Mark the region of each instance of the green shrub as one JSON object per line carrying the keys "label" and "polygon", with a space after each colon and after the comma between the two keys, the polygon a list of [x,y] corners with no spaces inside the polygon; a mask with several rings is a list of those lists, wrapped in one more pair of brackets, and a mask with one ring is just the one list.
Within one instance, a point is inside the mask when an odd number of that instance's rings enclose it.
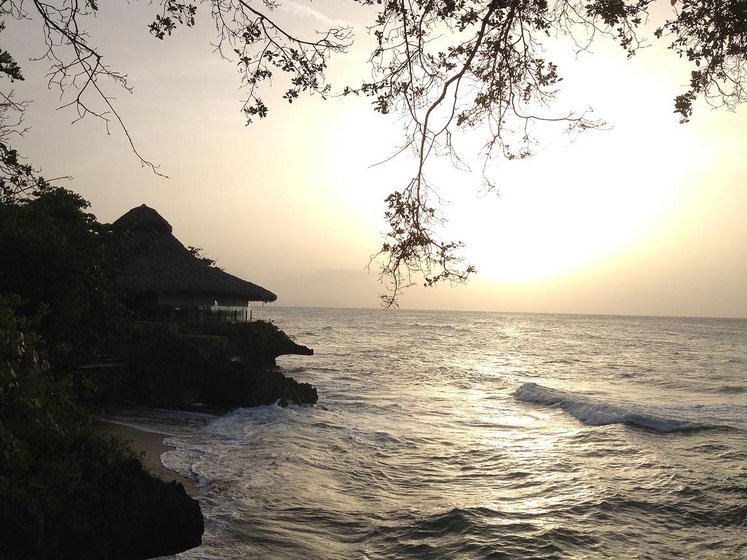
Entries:
{"label": "green shrub", "polygon": [[68,496],[89,487],[92,473],[132,459],[133,453],[121,442],[101,438],[95,433],[88,413],[74,402],[68,377],[56,378],[41,348],[39,337],[28,329],[28,321],[16,315],[16,308],[21,302],[20,297],[0,295],[0,528],[0,548],[6,557],[30,557],[49,532],[47,520],[59,514]]}

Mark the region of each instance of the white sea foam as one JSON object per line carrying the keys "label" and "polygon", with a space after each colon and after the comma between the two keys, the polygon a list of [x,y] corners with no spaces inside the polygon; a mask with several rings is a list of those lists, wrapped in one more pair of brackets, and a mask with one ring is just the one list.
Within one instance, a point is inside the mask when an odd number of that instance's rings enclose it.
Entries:
{"label": "white sea foam", "polygon": [[645,429],[663,433],[698,430],[718,427],[715,425],[668,417],[662,411],[631,403],[612,403],[601,400],[596,400],[585,395],[546,387],[530,382],[522,385],[517,389],[515,394],[516,398],[522,401],[558,407],[585,424],[593,426],[600,426],[612,424],[624,424],[637,426]]}

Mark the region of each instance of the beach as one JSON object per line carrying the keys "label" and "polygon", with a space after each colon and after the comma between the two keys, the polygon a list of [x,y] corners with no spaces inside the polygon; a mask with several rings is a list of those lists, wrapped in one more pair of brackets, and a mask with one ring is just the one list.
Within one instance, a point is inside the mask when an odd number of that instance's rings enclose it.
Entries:
{"label": "beach", "polygon": [[104,434],[120,437],[127,442],[134,451],[144,454],[144,465],[150,473],[167,482],[176,481],[182,484],[187,492],[194,498],[197,494],[197,488],[193,480],[165,467],[161,462],[161,455],[167,452],[173,448],[164,443],[164,439],[170,437],[170,434],[140,429],[134,426],[100,418],[96,418],[95,423],[98,430]]}

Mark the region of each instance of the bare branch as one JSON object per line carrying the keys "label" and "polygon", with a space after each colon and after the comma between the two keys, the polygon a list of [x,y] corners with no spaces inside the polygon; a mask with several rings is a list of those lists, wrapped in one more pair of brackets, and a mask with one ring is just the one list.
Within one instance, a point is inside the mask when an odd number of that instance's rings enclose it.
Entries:
{"label": "bare branch", "polygon": [[[434,157],[447,157],[456,168],[469,168],[468,162],[481,158],[484,181],[490,190],[498,184],[487,165],[497,156],[515,160],[531,156],[544,130],[553,125],[575,132],[601,128],[604,122],[590,119],[587,112],[557,107],[557,94],[561,78],[557,65],[547,55],[557,38],[569,42],[577,55],[603,37],[617,42],[630,57],[649,43],[639,34],[655,0],[367,0],[356,1],[379,10],[370,31],[377,42],[369,60],[373,72],[370,80],[343,88],[341,95],[369,96],[375,112],[401,114],[405,123],[402,146],[392,157],[411,151],[415,160],[412,176],[386,198],[388,233],[378,254],[381,276],[387,291],[381,298],[385,306],[394,306],[403,289],[418,281],[428,286],[444,281],[458,283],[466,281],[475,269],[457,256],[462,243],[441,240],[440,186],[429,181],[428,170]],[[274,13],[281,0],[161,0],[149,33],[163,41],[180,26],[193,27],[199,6],[208,5],[216,30],[214,47],[219,56],[238,65],[243,92],[242,110],[247,122],[267,116],[268,108],[260,96],[260,89],[280,77],[286,102],[293,103],[303,94],[327,96],[332,92],[325,73],[331,56],[348,51],[353,36],[350,28],[333,26],[320,32],[295,34]],[[675,97],[674,111],[686,123],[698,97],[713,106],[732,109],[747,100],[747,0],[684,0],[673,3],[672,16],[653,35],[668,38],[670,50],[693,65],[689,89]],[[13,20],[40,18],[46,52],[40,57],[49,63],[48,83],[67,96],[62,108],[73,109],[77,120],[90,116],[104,120],[108,133],[111,120],[123,132],[139,162],[158,172],[139,152],[105,85],[111,84],[131,92],[126,76],[104,64],[101,52],[91,44],[83,24],[99,10],[94,0],[0,0],[0,14]],[[21,127],[22,104],[12,101],[12,94],[0,94],[0,141],[13,170],[15,153],[7,147],[7,135]],[[479,153],[460,154],[454,146],[456,134],[468,130],[483,137]],[[24,78],[10,53],[0,50],[0,73],[11,80]]]}

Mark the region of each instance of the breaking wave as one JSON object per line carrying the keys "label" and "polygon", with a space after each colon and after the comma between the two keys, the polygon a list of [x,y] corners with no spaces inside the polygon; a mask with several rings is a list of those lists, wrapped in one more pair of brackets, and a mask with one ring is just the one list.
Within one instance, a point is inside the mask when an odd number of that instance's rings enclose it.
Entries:
{"label": "breaking wave", "polygon": [[601,426],[613,424],[624,424],[660,433],[684,432],[720,428],[725,426],[690,421],[666,416],[659,411],[631,403],[611,403],[601,400],[596,400],[585,395],[546,387],[530,382],[522,385],[516,390],[515,395],[518,400],[544,405],[553,406],[561,409],[585,424],[592,426]]}

